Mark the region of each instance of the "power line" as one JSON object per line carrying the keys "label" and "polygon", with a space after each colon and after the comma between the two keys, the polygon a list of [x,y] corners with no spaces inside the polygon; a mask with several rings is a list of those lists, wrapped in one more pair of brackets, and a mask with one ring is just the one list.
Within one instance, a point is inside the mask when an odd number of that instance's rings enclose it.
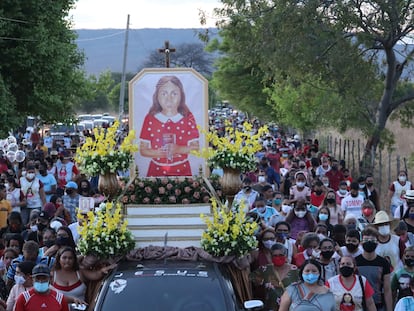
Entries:
{"label": "power line", "polygon": [[122,31],[112,34],[99,37],[84,39],[76,39],[75,41],[79,42],[90,41],[98,40],[107,38],[115,36],[121,34],[125,33],[125,30],[122,30]]}
{"label": "power line", "polygon": [[3,17],[0,17],[0,20],[10,21],[12,22],[25,23],[27,24],[32,23],[27,21],[15,19]]}
{"label": "power line", "polygon": [[40,40],[30,39],[19,38],[7,37],[1,37],[0,35],[0,39],[2,40],[6,40],[21,41],[29,41],[33,42],[38,41]]}

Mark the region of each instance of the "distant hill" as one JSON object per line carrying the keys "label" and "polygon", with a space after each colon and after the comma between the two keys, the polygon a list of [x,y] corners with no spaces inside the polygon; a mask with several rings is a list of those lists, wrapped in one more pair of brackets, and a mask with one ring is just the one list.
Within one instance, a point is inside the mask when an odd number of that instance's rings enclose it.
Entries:
{"label": "distant hill", "polygon": [[[80,50],[84,52],[86,56],[85,64],[84,66],[87,73],[96,75],[105,70],[109,70],[113,72],[122,72],[123,59],[125,39],[125,29],[100,29],[96,30],[84,29],[75,30],[78,35],[77,43]],[[204,29],[130,29],[129,34],[126,72],[136,73],[141,68],[142,64],[149,54],[153,51],[163,47],[165,41],[170,40],[170,48],[183,43],[192,43],[201,42],[198,36],[198,32],[206,31]],[[217,36],[217,29],[211,28],[208,33]]]}

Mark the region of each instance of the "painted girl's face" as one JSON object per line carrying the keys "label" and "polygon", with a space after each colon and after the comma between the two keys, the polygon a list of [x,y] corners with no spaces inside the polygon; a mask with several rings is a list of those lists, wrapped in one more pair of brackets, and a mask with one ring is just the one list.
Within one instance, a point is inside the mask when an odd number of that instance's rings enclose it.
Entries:
{"label": "painted girl's face", "polygon": [[158,94],[158,100],[160,104],[162,109],[162,113],[167,116],[173,116],[177,114],[178,112],[178,107],[180,103],[181,99],[181,95],[179,87],[169,81],[160,88]]}

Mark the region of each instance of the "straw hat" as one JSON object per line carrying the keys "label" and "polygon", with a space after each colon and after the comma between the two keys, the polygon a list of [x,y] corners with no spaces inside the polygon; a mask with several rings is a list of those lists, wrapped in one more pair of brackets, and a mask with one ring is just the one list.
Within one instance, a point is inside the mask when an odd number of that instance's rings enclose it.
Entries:
{"label": "straw hat", "polygon": [[406,190],[405,195],[404,193],[404,198],[408,200],[414,200],[414,190]]}
{"label": "straw hat", "polygon": [[373,224],[376,225],[386,224],[388,223],[393,227],[398,223],[398,219],[394,219],[390,218],[388,214],[384,211],[380,211],[376,213]]}

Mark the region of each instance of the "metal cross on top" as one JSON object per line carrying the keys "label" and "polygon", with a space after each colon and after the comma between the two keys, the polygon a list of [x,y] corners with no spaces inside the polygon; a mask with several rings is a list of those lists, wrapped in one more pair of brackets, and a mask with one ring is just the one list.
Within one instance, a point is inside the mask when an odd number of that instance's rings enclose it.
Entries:
{"label": "metal cross on top", "polygon": [[170,48],[169,45],[169,41],[165,41],[163,49],[158,49],[159,54],[160,53],[164,53],[165,55],[165,64],[166,68],[169,68],[170,66],[170,53],[172,53],[176,51],[176,49],[174,48]]}

